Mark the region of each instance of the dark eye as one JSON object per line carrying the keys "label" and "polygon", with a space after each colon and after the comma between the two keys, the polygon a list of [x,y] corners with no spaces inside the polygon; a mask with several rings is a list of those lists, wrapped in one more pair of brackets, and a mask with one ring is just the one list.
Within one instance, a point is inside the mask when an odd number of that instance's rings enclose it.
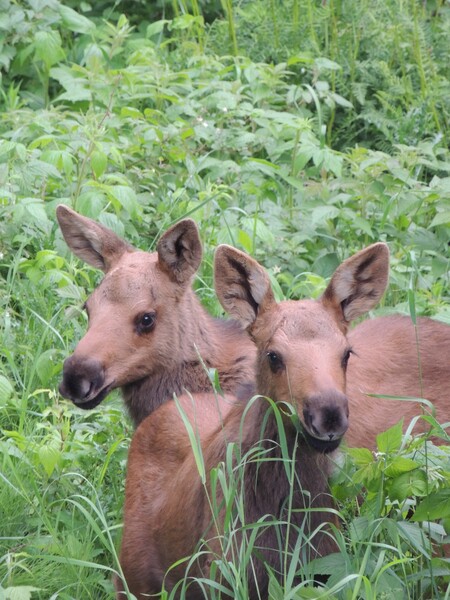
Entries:
{"label": "dark eye", "polygon": [[347,348],[344,353],[341,360],[341,365],[344,371],[347,369],[348,362],[351,354],[352,354],[352,350],[351,348]]}
{"label": "dark eye", "polygon": [[284,366],[283,361],[280,355],[277,353],[273,351],[267,351],[267,356],[269,364],[271,370],[275,373],[282,369]]}
{"label": "dark eye", "polygon": [[153,329],[156,319],[156,313],[152,312],[148,312],[141,315],[137,318],[137,330],[139,334],[143,334],[147,333]]}

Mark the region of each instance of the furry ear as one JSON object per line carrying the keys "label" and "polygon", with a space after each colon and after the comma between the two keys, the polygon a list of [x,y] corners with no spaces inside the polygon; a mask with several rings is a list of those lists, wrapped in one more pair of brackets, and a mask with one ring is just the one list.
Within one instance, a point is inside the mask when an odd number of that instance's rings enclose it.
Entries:
{"label": "furry ear", "polygon": [[343,262],[335,272],[321,299],[322,303],[340,314],[346,324],[372,309],[379,301],[387,286],[389,271],[389,250],[387,245],[383,243],[375,243],[359,252]]}
{"label": "furry ear", "polygon": [[190,219],[184,219],[167,230],[160,239],[157,246],[158,262],[160,266],[169,276],[173,280],[181,284],[187,284],[199,268],[202,257],[202,248],[198,230],[196,223]]}
{"label": "furry ear", "polygon": [[132,247],[110,230],[102,225],[90,219],[79,214],[65,205],[59,205],[56,210],[56,214],[61,231],[67,244],[74,254],[87,263],[105,272],[111,269],[126,251],[131,251]]}
{"label": "furry ear", "polygon": [[259,313],[266,310],[276,302],[271,287],[270,280],[267,273],[259,263],[244,253],[227,245],[220,245],[215,251],[215,289],[219,300],[224,309],[235,319],[241,322],[244,327],[252,326]]}

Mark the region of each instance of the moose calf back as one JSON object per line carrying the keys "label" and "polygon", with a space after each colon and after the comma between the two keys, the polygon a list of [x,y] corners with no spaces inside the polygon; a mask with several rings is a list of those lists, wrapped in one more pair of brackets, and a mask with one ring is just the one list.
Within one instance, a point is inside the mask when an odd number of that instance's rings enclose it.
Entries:
{"label": "moose calf back", "polygon": [[[403,419],[405,429],[414,417],[430,411],[429,405],[407,400],[396,400],[395,397],[406,398],[423,398],[433,404],[438,422],[444,423],[449,420],[450,410],[450,326],[429,318],[418,318],[415,326],[410,317],[397,315],[369,319],[357,326],[348,336],[352,351],[347,370],[347,392],[350,410],[350,425],[345,439],[350,446],[375,448],[377,435]],[[430,428],[427,422],[420,419],[414,428],[416,434]],[[370,397],[370,394],[389,396],[389,398]]]}

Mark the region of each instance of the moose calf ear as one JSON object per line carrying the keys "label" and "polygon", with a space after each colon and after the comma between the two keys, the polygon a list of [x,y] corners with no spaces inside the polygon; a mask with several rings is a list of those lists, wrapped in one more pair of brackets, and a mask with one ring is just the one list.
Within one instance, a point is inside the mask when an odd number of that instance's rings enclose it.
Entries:
{"label": "moose calf ear", "polygon": [[102,225],[90,219],[79,214],[65,205],[59,205],[56,210],[56,214],[61,231],[68,246],[77,257],[94,267],[100,269],[106,273],[118,260],[126,251],[132,250],[132,247],[110,230]]}
{"label": "moose calf ear", "polygon": [[241,323],[245,327],[252,325],[258,314],[276,303],[273,294],[268,274],[258,262],[242,252],[227,245],[220,245],[215,251],[215,288],[219,301],[226,312]]}
{"label": "moose calf ear", "polygon": [[359,252],[343,262],[335,272],[321,299],[324,305],[338,311],[346,324],[372,309],[379,301],[387,286],[389,271],[389,250],[387,245],[383,243],[375,243]]}
{"label": "moose calf ear", "polygon": [[158,261],[159,265],[169,276],[173,280],[181,284],[187,284],[198,269],[202,258],[202,248],[196,223],[190,219],[184,219],[167,230],[160,239],[157,245]]}

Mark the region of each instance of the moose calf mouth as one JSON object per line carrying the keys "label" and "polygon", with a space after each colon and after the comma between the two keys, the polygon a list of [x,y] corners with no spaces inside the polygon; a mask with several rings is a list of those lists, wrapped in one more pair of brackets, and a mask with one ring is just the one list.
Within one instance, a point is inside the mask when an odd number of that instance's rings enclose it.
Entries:
{"label": "moose calf mouth", "polygon": [[78,399],[71,399],[74,404],[79,408],[86,410],[92,409],[99,405],[112,389],[111,386],[107,386],[102,390],[93,398],[87,401],[85,401]]}
{"label": "moose calf mouth", "polygon": [[310,447],[319,452],[326,454],[332,452],[338,448],[343,438],[335,438],[331,440],[326,440],[315,437],[308,432],[304,426],[302,426],[302,433],[304,438]]}

